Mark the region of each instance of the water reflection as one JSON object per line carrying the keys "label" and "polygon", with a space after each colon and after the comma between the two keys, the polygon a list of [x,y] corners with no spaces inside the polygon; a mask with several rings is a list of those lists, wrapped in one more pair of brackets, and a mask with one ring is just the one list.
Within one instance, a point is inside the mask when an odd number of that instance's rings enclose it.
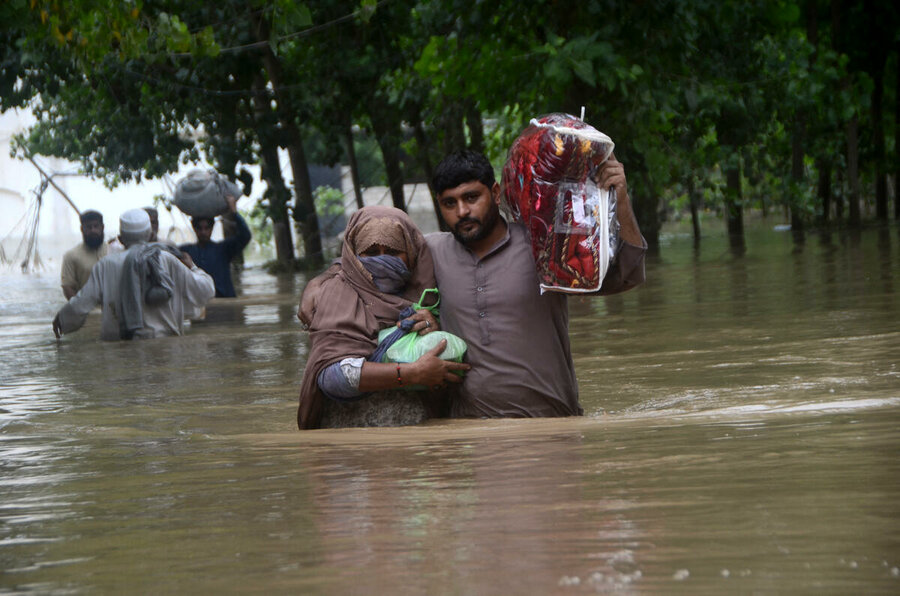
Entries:
{"label": "water reflection", "polygon": [[734,258],[726,237],[704,237],[703,251],[694,251],[690,237],[672,238],[648,264],[648,283],[637,292],[570,302],[572,346],[586,417],[543,421],[451,421],[410,428],[299,432],[293,429],[298,385],[306,355],[306,340],[294,315],[303,275],[275,277],[250,268],[241,273],[242,297],[214,301],[185,337],[144,342],[100,343],[96,317],[80,332],[56,343],[48,324],[61,302],[57,274],[26,276],[4,272],[0,289],[0,481],[0,592],[152,592],[453,593],[895,593],[900,581],[899,514],[900,302],[893,292],[900,265],[894,233],[874,228],[854,238],[834,233],[796,247],[787,233],[749,233],[744,257]]}
{"label": "water reflection", "polygon": [[[641,577],[636,546],[646,538],[627,513],[634,505],[619,497],[598,494],[590,488],[594,474],[584,472],[593,466],[578,455],[584,447],[582,434],[566,432],[538,443],[525,437],[471,438],[442,444],[412,445],[395,435],[402,445],[372,449],[341,448],[338,434],[331,435],[336,444],[328,449],[307,447],[295,464],[309,476],[302,484],[309,487],[319,556],[339,577],[339,586],[362,582],[381,593],[402,591],[423,592],[440,585],[453,591],[453,586],[465,586],[468,593],[531,593],[538,585],[548,589],[584,582],[620,590]],[[371,569],[386,570],[373,577]]]}
{"label": "water reflection", "polygon": [[880,270],[880,279],[882,283],[882,291],[886,294],[893,294],[893,284],[894,270],[892,266],[897,257],[893,255],[891,236],[891,229],[887,226],[881,226],[878,230],[878,246]]}
{"label": "water reflection", "polygon": [[278,306],[272,305],[248,305],[243,308],[244,324],[248,325],[261,324],[270,324],[280,322],[279,310]]}

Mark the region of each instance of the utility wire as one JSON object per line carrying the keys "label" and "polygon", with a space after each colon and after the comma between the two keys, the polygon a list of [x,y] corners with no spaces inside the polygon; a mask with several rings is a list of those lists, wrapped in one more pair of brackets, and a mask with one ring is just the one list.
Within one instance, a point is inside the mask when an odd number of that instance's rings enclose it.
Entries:
{"label": "utility wire", "polygon": [[[274,41],[280,41],[297,38],[306,37],[332,27],[352,20],[359,16],[361,10],[356,10],[350,13],[321,24],[312,26],[306,29],[282,35],[275,38]],[[261,48],[268,46],[272,40],[264,40],[241,45],[222,48],[219,49],[219,53],[234,53]],[[178,52],[176,53],[170,53],[169,56],[176,57],[192,57],[193,54],[186,52]],[[392,0],[381,0],[374,5],[376,9]]]}

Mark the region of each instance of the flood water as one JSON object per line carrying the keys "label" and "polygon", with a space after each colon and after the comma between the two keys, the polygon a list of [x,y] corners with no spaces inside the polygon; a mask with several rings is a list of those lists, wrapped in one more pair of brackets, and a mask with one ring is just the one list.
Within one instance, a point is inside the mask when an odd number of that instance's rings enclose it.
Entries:
{"label": "flood water", "polygon": [[294,315],[304,276],[275,278],[253,267],[242,275],[242,298],[211,302],[206,323],[195,324],[184,338],[101,344],[96,314],[81,331],[56,342],[49,323],[62,302],[57,270],[27,276],[6,269],[0,281],[0,593],[592,594],[900,594],[900,234],[894,227],[850,235],[810,236],[800,248],[784,233],[761,231],[748,236],[746,255],[733,257],[723,237],[706,238],[698,254],[687,237],[671,236],[648,264],[646,285],[622,296],[571,300],[571,334],[585,417],[553,420],[437,421],[415,428],[296,431],[296,399],[308,346]]}

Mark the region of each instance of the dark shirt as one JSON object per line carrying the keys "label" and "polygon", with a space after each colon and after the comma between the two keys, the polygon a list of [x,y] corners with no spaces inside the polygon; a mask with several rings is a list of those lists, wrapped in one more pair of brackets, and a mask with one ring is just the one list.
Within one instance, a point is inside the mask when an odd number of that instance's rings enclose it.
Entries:
{"label": "dark shirt", "polygon": [[[441,295],[441,328],[463,338],[468,344],[467,361],[472,365],[452,406],[451,417],[544,417],[577,415],[582,413],[568,335],[567,295],[556,292],[540,293],[539,282],[529,240],[523,226],[512,223],[504,238],[480,259],[449,233],[429,234],[426,238],[434,259],[436,276]],[[617,293],[644,282],[644,248],[623,244],[617,259],[604,279],[601,294]]]}
{"label": "dark shirt", "polygon": [[213,278],[217,297],[235,297],[236,293],[232,282],[230,266],[231,261],[245,248],[251,239],[251,233],[245,221],[239,214],[235,214],[235,219],[237,226],[237,234],[220,242],[210,242],[203,246],[196,243],[178,246],[181,250],[189,254],[196,265],[205,271]]}

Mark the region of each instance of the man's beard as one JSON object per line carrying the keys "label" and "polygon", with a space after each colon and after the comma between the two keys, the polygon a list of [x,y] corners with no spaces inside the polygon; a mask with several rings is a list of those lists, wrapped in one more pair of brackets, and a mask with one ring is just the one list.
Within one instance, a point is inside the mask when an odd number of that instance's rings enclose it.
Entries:
{"label": "man's beard", "polygon": [[[459,220],[451,231],[456,239],[461,243],[465,245],[469,245],[477,242],[487,237],[492,231],[499,221],[499,207],[493,204],[493,208],[485,215],[483,221],[473,217],[466,217]],[[460,231],[460,225],[467,223],[477,223],[477,227],[466,233]]]}
{"label": "man's beard", "polygon": [[103,235],[99,236],[83,236],[83,240],[85,245],[92,249],[96,249],[100,247],[104,240]]}

